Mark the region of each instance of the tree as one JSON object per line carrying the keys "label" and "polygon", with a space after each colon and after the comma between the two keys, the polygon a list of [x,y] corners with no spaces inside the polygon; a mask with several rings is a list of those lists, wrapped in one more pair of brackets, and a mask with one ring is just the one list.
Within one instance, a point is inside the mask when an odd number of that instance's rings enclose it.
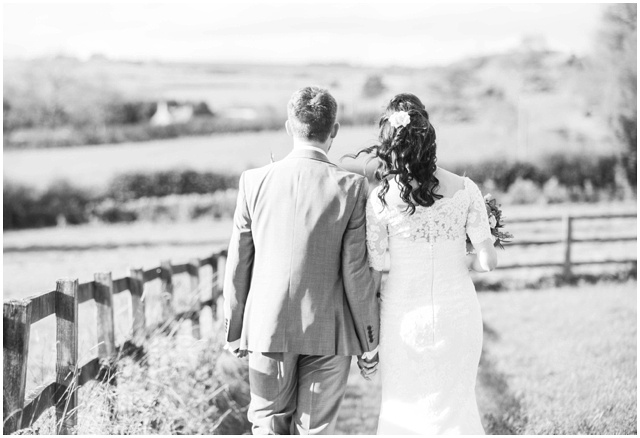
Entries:
{"label": "tree", "polygon": [[612,4],[607,6],[603,18],[602,28],[599,34],[598,43],[598,58],[606,81],[604,89],[608,91],[606,101],[608,120],[617,141],[620,145],[621,155],[621,160],[630,183],[635,187],[637,183],[637,6],[634,2],[624,4]]}
{"label": "tree", "polygon": [[362,92],[364,97],[369,98],[373,98],[377,97],[383,93],[386,89],[381,76],[377,75],[370,75],[366,80],[363,86]]}

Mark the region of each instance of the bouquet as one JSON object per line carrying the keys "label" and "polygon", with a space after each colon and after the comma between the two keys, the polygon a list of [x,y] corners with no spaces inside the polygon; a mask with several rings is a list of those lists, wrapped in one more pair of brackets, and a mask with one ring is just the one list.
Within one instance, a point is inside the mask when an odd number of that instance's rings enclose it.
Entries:
{"label": "bouquet", "polygon": [[[502,212],[499,205],[496,200],[491,194],[487,194],[484,198],[486,210],[488,216],[491,233],[494,240],[494,246],[504,250],[503,244],[513,238],[512,234],[506,231],[501,230],[504,226],[504,222],[502,218]],[[467,247],[469,251],[472,247],[471,241],[467,235]]]}

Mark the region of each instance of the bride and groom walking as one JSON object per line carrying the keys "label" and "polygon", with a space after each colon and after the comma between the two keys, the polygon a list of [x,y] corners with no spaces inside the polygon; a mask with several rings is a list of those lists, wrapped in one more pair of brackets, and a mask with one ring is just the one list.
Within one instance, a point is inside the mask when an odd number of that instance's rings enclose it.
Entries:
{"label": "bride and groom walking", "polygon": [[[238,357],[248,356],[251,399],[248,414],[254,434],[332,434],[345,391],[352,356],[358,356],[358,365],[365,380],[380,370],[382,401],[377,434],[483,434],[475,396],[475,384],[482,343],[482,319],[469,270],[488,271],[496,266],[496,257],[483,198],[474,182],[436,166],[435,131],[423,104],[413,94],[399,94],[391,100],[380,120],[379,144],[360,152],[377,158],[379,186],[369,194],[366,179],[332,164],[326,155],[339,130],[336,101],[324,88],[308,87],[295,91],[288,104],[287,133],[293,137],[293,150],[285,159],[242,173],[228,254],[224,287],[226,347]],[[387,250],[390,256],[390,272],[384,288],[379,291]],[[469,255],[466,250],[467,234],[476,250]]]}

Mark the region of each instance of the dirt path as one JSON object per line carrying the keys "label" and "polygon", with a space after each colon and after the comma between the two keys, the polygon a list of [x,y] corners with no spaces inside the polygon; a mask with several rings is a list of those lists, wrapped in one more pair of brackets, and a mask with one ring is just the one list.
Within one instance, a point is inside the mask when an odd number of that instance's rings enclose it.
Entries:
{"label": "dirt path", "polygon": [[376,433],[378,417],[380,406],[380,384],[379,375],[376,375],[372,381],[365,381],[360,374],[355,359],[352,362],[346,393],[340,411],[335,433],[349,435],[371,435]]}

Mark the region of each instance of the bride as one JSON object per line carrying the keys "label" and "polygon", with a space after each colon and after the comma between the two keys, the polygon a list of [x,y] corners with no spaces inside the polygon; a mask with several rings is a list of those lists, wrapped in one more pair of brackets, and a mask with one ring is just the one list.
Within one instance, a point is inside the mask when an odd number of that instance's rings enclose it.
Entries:
{"label": "bride", "polygon": [[[390,271],[385,287],[381,292],[380,370],[382,386],[382,402],[377,434],[484,434],[475,398],[475,384],[482,344],[483,329],[479,305],[469,271],[491,271],[496,267],[497,260],[483,198],[476,184],[468,178],[453,174],[436,165],[436,135],[424,105],[413,94],[399,94],[390,101],[380,121],[379,144],[362,151],[380,160],[375,176],[382,182],[370,195],[367,206],[367,240],[369,260],[379,286],[387,249],[390,255]],[[476,252],[466,255],[466,235],[470,238]]]}

